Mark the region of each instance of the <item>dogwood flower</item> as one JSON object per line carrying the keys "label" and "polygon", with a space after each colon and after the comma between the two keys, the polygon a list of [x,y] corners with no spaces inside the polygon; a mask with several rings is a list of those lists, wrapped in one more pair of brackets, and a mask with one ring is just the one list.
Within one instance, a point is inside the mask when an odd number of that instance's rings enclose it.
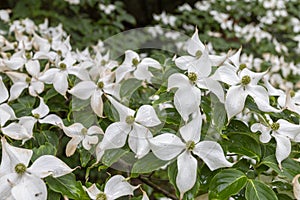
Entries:
{"label": "dogwood flower", "polygon": [[269,96],[267,91],[262,85],[258,85],[258,81],[267,73],[264,72],[260,73],[256,73],[251,71],[246,68],[242,69],[239,73],[236,73],[236,68],[229,64],[228,64],[216,69],[220,71],[214,75],[216,79],[218,79],[223,82],[227,83],[230,87],[227,92],[225,100],[225,108],[227,112],[228,120],[229,120],[234,116],[239,113],[244,109],[245,102],[248,95],[252,97],[260,110],[266,112],[278,112],[280,111],[270,106],[269,100]]}
{"label": "dogwood flower", "polygon": [[224,167],[231,167],[232,163],[228,162],[225,157],[221,146],[217,142],[211,141],[200,141],[202,120],[199,108],[198,112],[194,118],[179,130],[182,139],[175,135],[170,133],[165,133],[157,136],[149,140],[151,149],[155,156],[162,160],[171,160],[177,157],[178,173],[176,179],[176,184],[180,192],[180,199],[182,199],[184,194],[193,187],[196,181],[197,173],[197,159],[193,155],[193,154],[197,156],[203,160],[212,171]]}
{"label": "dogwood flower", "polygon": [[118,83],[125,78],[125,76],[129,74],[131,72],[133,72],[134,77],[140,80],[146,80],[149,82],[153,75],[152,74],[148,69],[150,67],[156,68],[157,69],[161,69],[161,66],[159,62],[151,58],[145,58],[141,60],[138,54],[135,52],[131,50],[127,50],[125,53],[125,59],[121,65],[117,68],[115,72],[116,74],[116,82]]}
{"label": "dogwood flower", "polygon": [[91,103],[90,104],[92,109],[99,117],[103,117],[103,106],[102,95],[105,94],[110,94],[118,98],[119,96],[119,85],[115,83],[114,82],[114,73],[103,73],[97,83],[93,81],[89,80],[83,81],[80,82],[71,89],[68,92],[78,98],[84,100],[90,98]]}
{"label": "dogwood flower", "polygon": [[172,88],[178,88],[176,91],[174,95],[174,105],[177,110],[185,122],[186,121],[187,121],[190,114],[191,114],[198,110],[200,104],[201,98],[201,93],[200,89],[195,86],[193,82],[195,77],[191,76],[188,77],[184,75],[179,73],[175,73],[170,76],[168,80],[168,91]]}
{"label": "dogwood flower", "polygon": [[48,84],[53,84],[55,90],[59,93],[65,97],[68,89],[68,75],[71,74],[75,75],[77,77],[82,80],[89,80],[89,76],[87,72],[84,70],[75,66],[73,66],[76,62],[76,61],[71,54],[71,52],[69,52],[64,59],[64,60],[60,61],[56,61],[56,68],[51,68],[44,72],[44,74],[40,76],[40,80]]}
{"label": "dogwood flower", "polygon": [[82,124],[78,123],[75,123],[67,127],[63,125],[63,130],[66,135],[71,138],[66,147],[66,154],[68,157],[74,154],[75,151],[80,142],[82,142],[82,146],[87,150],[90,150],[92,146],[93,145],[98,143],[98,138],[97,134],[104,134],[101,128],[97,126],[92,126],[87,129]]}
{"label": "dogwood flower", "polygon": [[25,88],[28,88],[29,92],[30,95],[35,97],[36,96],[44,91],[44,84],[43,82],[39,80],[40,72],[40,65],[39,63],[36,59],[35,61],[28,61],[25,65],[25,67],[27,71],[30,76],[26,75],[28,74],[12,71],[6,72],[6,73],[10,78],[13,82],[13,84],[10,89],[10,94],[9,101],[11,101],[17,99]]}
{"label": "dogwood flower", "polygon": [[150,150],[148,139],[153,137],[148,127],[153,127],[158,125],[161,123],[156,114],[155,110],[149,105],[144,105],[139,108],[136,112],[118,102],[108,95],[107,97],[115,108],[116,108],[119,114],[120,121],[113,123],[108,126],[106,130],[102,141],[98,145],[96,149],[97,161],[101,159],[103,155],[105,150],[119,148],[124,146],[126,142],[127,136],[129,135],[128,139],[128,143],[131,150],[135,153],[137,158],[141,158],[147,154]]}
{"label": "dogwood flower", "polygon": [[44,101],[40,96],[40,105],[36,108],[32,110],[32,115],[34,116],[24,116],[19,118],[17,122],[10,123],[8,126],[4,127],[1,129],[3,133],[4,134],[16,140],[22,140],[22,144],[26,143],[25,142],[33,137],[33,129],[34,125],[38,122],[42,124],[47,123],[45,124],[50,124],[61,127],[63,123],[62,119],[58,116],[54,114],[52,114],[48,115],[50,110],[49,110],[48,106],[44,103]]}
{"label": "dogwood flower", "polygon": [[1,140],[2,146],[2,158],[0,168],[0,189],[1,199],[13,199],[17,200],[26,199],[34,199],[47,200],[47,189],[45,184],[42,179],[50,175],[54,177],[59,177],[67,174],[74,171],[63,162],[59,159],[54,156],[50,155],[44,155],[40,157],[32,163],[30,167],[28,167],[30,160],[32,156],[33,152],[32,150],[15,147],[7,143],[6,139],[3,136]]}
{"label": "dogwood flower", "polygon": [[194,83],[200,88],[209,90],[217,96],[222,103],[224,102],[224,92],[222,87],[220,83],[211,76],[212,70],[212,66],[218,66],[226,60],[227,55],[221,56],[209,55],[208,48],[200,41],[197,28],[191,39],[187,43],[187,51],[192,56],[182,56],[176,59],[175,58],[175,62],[176,66],[183,70],[187,70],[189,76],[193,76],[192,81]]}
{"label": "dogwood flower", "polygon": [[115,175],[109,179],[105,185],[104,190],[103,192],[99,190],[95,184],[94,184],[88,188],[85,188],[89,196],[92,200],[99,200],[97,199],[106,200],[114,200],[120,197],[128,195],[133,195],[133,191],[139,187],[140,186],[133,186],[129,184],[123,176],[119,175]]}
{"label": "dogwood flower", "polygon": [[182,56],[176,59],[175,62],[176,66],[183,70],[188,70],[188,72],[196,72],[199,76],[204,77],[208,77],[210,74],[212,69],[210,68],[213,66],[218,66],[223,63],[226,59],[227,55],[222,56],[210,55],[209,54],[208,49],[202,42],[199,38],[198,31],[197,27],[192,37],[188,40],[187,45],[187,50],[190,55],[188,56]]}
{"label": "dogwood flower", "polygon": [[256,123],[251,126],[251,131],[254,132],[260,131],[261,133],[260,137],[260,141],[264,143],[268,143],[271,139],[273,137],[275,138],[276,142],[276,154],[275,152],[276,159],[280,168],[281,168],[281,162],[289,156],[291,152],[291,140],[296,142],[300,142],[300,125],[293,124],[283,119],[280,119],[274,123],[270,118],[268,123]]}

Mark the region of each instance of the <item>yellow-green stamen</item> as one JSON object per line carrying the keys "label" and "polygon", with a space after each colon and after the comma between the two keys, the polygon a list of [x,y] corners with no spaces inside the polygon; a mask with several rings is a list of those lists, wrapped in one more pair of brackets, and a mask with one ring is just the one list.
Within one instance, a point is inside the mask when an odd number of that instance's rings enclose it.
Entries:
{"label": "yellow-green stamen", "polygon": [[24,174],[25,173],[27,168],[23,163],[20,163],[15,166],[15,170],[17,174]]}
{"label": "yellow-green stamen", "polygon": [[132,116],[127,116],[125,120],[127,122],[125,123],[132,124],[135,120],[136,119]]}
{"label": "yellow-green stamen", "polygon": [[188,151],[192,151],[195,147],[195,142],[193,141],[188,141],[186,144],[186,148]]}
{"label": "yellow-green stamen", "polygon": [[248,85],[251,81],[251,80],[250,76],[246,75],[242,77],[241,83],[244,85]]}
{"label": "yellow-green stamen", "polygon": [[276,122],[271,124],[271,129],[275,131],[279,129],[280,128],[280,124]]}

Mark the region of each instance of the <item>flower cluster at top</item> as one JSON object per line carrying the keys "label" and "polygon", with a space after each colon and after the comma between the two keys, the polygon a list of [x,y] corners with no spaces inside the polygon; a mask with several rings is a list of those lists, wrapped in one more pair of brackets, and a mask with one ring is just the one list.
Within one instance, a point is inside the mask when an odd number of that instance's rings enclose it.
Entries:
{"label": "flower cluster at top", "polygon": [[[272,68],[258,73],[241,59],[242,47],[218,55],[209,49],[208,45],[200,41],[197,27],[190,39],[186,43],[186,55],[174,57],[170,65],[149,57],[142,57],[136,51],[126,50],[123,62],[110,59],[109,52],[104,53],[100,43],[83,51],[73,50],[69,40],[70,38],[60,26],[50,28],[46,22],[37,26],[29,19],[12,21],[7,37],[0,35],[0,128],[2,136],[2,158],[0,168],[0,199],[47,199],[47,187],[43,180],[46,176],[60,177],[75,171],[64,162],[52,155],[42,155],[32,160],[33,150],[29,147],[34,145],[36,140],[40,143],[41,131],[53,128],[69,139],[63,150],[68,158],[81,149],[87,150],[94,162],[93,166],[104,161],[105,154],[111,150],[124,148],[133,153],[136,160],[143,159],[151,153],[166,165],[176,162],[177,170],[175,181],[179,194],[179,198],[183,199],[185,194],[195,186],[197,178],[197,170],[200,163],[207,166],[210,171],[232,167],[238,160],[216,140],[205,136],[209,124],[221,126],[213,133],[221,139],[222,131],[233,119],[239,119],[249,126],[253,134],[258,134],[261,144],[269,143],[274,137],[276,142],[274,155],[279,169],[283,169],[282,162],[291,155],[292,144],[300,142],[300,125],[288,118],[277,119],[281,112],[288,111],[291,116],[300,116],[299,92],[287,87],[280,89],[273,86],[269,81]],[[127,195],[133,195],[138,186],[132,186],[121,174],[110,177],[102,191],[94,184],[83,186],[85,192],[92,199],[114,199]],[[224,111],[223,121],[211,120],[203,102],[207,102],[210,97],[212,104],[217,102]],[[85,121],[71,116],[76,111],[88,119],[87,111],[79,107],[90,107],[90,113],[96,120]],[[179,123],[168,124],[168,108],[173,108],[178,116]],[[134,99],[134,91],[125,91],[142,88],[142,92],[149,93],[144,103],[141,99]],[[63,104],[64,100],[68,105],[61,110],[54,106]],[[148,199],[145,192],[141,190],[144,200]],[[173,18],[166,23],[173,24]],[[26,109],[21,106],[29,103]],[[262,20],[268,25],[268,19]],[[57,98],[61,102],[54,104]],[[168,97],[163,100],[163,94]]]}

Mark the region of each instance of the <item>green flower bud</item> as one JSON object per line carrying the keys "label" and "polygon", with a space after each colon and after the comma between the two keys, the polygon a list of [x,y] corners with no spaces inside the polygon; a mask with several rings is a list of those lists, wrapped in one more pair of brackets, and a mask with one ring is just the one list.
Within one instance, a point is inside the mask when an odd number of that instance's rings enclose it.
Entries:
{"label": "green flower bud", "polygon": [[247,68],[247,65],[244,63],[243,63],[239,65],[239,70],[243,70],[243,69]]}
{"label": "green flower bud", "polygon": [[27,167],[22,163],[18,163],[15,167],[15,170],[17,174],[24,174],[26,171]]}
{"label": "green flower bud", "polygon": [[132,116],[127,116],[125,121],[127,122],[125,123],[132,124],[133,124],[135,120],[136,119]]}
{"label": "green flower bud", "polygon": [[104,84],[101,80],[100,83],[99,81],[97,85],[99,89],[103,89],[104,85]]}
{"label": "green flower bud", "polygon": [[196,58],[200,58],[202,55],[202,53],[199,49],[196,53]]}
{"label": "green flower bud", "polygon": [[251,81],[251,80],[250,76],[246,75],[242,77],[241,83],[244,85],[248,85]]}
{"label": "green flower bud", "polygon": [[188,151],[192,151],[195,147],[195,142],[193,141],[188,141],[186,144],[186,148]]}
{"label": "green flower bud", "polygon": [[280,124],[276,122],[271,124],[271,129],[275,131],[279,129],[280,128]]}
{"label": "green flower bud", "polygon": [[107,198],[105,193],[99,193],[96,198],[96,200],[107,200]]}
{"label": "green flower bud", "polygon": [[132,61],[132,64],[135,66],[137,66],[139,63],[138,59],[136,58],[135,57]]}
{"label": "green flower bud", "polygon": [[198,77],[196,73],[192,72],[188,74],[188,77],[190,81],[194,83],[195,82],[198,80]]}

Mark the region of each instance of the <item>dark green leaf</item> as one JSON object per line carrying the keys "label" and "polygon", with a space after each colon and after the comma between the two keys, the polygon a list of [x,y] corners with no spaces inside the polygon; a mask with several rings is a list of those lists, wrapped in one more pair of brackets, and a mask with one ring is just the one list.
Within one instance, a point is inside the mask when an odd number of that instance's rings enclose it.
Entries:
{"label": "dark green leaf", "polygon": [[136,89],[138,89],[141,85],[142,81],[140,80],[138,80],[134,78],[129,78],[131,79],[128,79],[123,82],[122,83],[120,89],[120,96],[121,98],[125,97],[129,97],[130,99],[130,97]]}
{"label": "dark green leaf", "polygon": [[134,173],[148,173],[154,171],[167,164],[168,162],[169,161],[164,161],[159,159],[156,157],[155,157],[153,153],[150,153],[144,157],[140,159],[134,164],[131,172]]}
{"label": "dark green leaf", "polygon": [[253,180],[248,180],[248,185],[247,183],[246,189],[245,196],[247,200],[276,200],[278,199],[274,191],[268,186],[262,182],[261,181]]}
{"label": "dark green leaf", "polygon": [[238,170],[232,169],[225,169],[216,174],[210,183],[209,197],[212,199],[216,198],[217,199],[227,199],[233,195],[237,194],[246,184],[248,179],[246,175],[242,172]]}
{"label": "dark green leaf", "polygon": [[45,179],[50,189],[56,192],[66,196],[69,198],[77,200],[88,200],[90,199],[84,190],[82,186],[81,182],[78,181],[77,182],[74,174],[69,174],[58,178],[54,178],[50,176]]}

